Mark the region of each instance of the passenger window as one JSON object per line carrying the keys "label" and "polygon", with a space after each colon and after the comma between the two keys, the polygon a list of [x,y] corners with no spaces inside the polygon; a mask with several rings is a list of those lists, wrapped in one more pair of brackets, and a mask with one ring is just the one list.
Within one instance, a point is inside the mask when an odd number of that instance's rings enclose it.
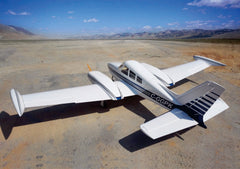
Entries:
{"label": "passenger window", "polygon": [[137,76],[137,82],[141,83],[142,85],[142,79],[141,78]]}
{"label": "passenger window", "polygon": [[135,78],[136,74],[130,70],[129,77],[135,80]]}
{"label": "passenger window", "polygon": [[128,69],[125,65],[123,68],[122,66],[121,72],[122,72],[126,75],[128,76]]}

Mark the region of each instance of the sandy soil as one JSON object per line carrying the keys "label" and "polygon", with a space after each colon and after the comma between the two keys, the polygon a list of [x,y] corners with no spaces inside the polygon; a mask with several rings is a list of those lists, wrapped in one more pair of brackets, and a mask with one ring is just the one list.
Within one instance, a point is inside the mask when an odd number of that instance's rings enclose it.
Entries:
{"label": "sandy soil", "polygon": [[[167,168],[238,168],[240,164],[240,116],[239,111],[240,95],[240,45],[152,41],[122,40],[84,40],[80,41],[0,41],[0,48],[0,108],[0,122],[2,133],[0,137],[0,168],[114,168],[128,169],[137,168],[150,169]],[[193,54],[204,55],[229,65],[224,68],[210,68],[205,71],[192,76],[181,85],[173,89],[176,93],[181,93],[207,80],[215,81],[227,89],[221,96],[231,108],[206,123],[209,129],[204,129],[198,126],[154,141],[143,134],[138,128],[141,124],[167,111],[166,110],[146,100],[136,97],[127,98],[119,102],[109,101],[107,108],[101,108],[98,103],[76,104],[64,105],[27,111],[20,119],[16,113],[9,97],[10,88],[15,88],[22,94],[90,84],[87,78],[88,69],[87,64],[94,70],[98,70],[109,75],[106,64],[112,61],[123,61],[132,59],[148,63],[160,68],[164,68],[191,61]]]}

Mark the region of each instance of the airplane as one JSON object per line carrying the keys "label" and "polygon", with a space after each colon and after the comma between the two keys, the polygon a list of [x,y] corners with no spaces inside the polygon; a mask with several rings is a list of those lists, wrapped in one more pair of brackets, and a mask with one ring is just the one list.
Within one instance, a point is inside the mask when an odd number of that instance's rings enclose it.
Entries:
{"label": "airplane", "polygon": [[126,61],[122,63],[116,62],[108,63],[109,70],[112,75],[112,79],[98,71],[91,71],[88,73],[88,77],[92,83],[91,85],[56,90],[22,95],[16,89],[11,89],[10,93],[12,101],[17,112],[21,116],[23,115],[25,108],[56,105],[71,103],[82,103],[100,101],[102,106],[104,106],[104,101],[109,100],[120,100],[130,96],[138,95],[155,103],[165,108],[169,111],[147,122],[140,125],[141,131],[151,138],[156,139],[196,125],[206,128],[205,122],[229,108],[229,107],[219,96],[226,90],[217,83],[211,81],[207,81],[195,87],[184,93],[179,95],[170,90],[169,87],[173,86],[178,82],[186,78],[211,66],[225,66],[225,64],[216,61],[203,56],[194,55],[194,61],[193,61],[180,65],[164,69],[159,69],[146,63],[142,63],[132,60]]}

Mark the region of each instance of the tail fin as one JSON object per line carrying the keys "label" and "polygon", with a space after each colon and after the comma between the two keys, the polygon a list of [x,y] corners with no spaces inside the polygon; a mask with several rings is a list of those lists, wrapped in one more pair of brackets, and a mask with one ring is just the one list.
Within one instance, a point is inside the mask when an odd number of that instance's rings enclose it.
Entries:
{"label": "tail fin", "polygon": [[200,126],[206,128],[206,126],[203,121],[203,117],[204,115],[210,108],[225,90],[223,87],[214,82],[211,82],[207,81],[181,95],[177,98],[180,104],[182,104],[181,108],[179,108],[188,114],[188,115],[198,122]]}

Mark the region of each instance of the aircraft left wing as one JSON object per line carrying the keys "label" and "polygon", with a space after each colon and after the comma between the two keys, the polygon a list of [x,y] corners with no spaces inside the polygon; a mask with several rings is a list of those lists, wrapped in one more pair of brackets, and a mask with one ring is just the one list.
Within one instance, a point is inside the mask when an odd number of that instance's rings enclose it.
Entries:
{"label": "aircraft left wing", "polygon": [[[97,84],[92,84],[92,85],[63,89],[56,90],[44,92],[22,95],[17,91],[13,88],[10,92],[11,97],[16,110],[21,117],[24,112],[25,108],[37,107],[63,104],[72,103],[81,103],[98,101],[111,100],[115,100],[109,93],[109,92],[99,85]],[[115,82],[114,83],[120,92],[122,97],[126,97],[131,96],[136,94],[132,92],[130,88],[123,83],[119,81]]]}
{"label": "aircraft left wing", "polygon": [[79,103],[96,101],[105,100],[110,100],[111,98],[100,86],[96,84],[86,86],[78,87],[63,89],[50,91],[37,93],[22,95],[20,95],[20,93],[14,89],[10,90],[11,97],[13,101],[15,107],[20,117],[23,113],[25,108],[35,107],[46,106],[62,104],[73,103]]}

